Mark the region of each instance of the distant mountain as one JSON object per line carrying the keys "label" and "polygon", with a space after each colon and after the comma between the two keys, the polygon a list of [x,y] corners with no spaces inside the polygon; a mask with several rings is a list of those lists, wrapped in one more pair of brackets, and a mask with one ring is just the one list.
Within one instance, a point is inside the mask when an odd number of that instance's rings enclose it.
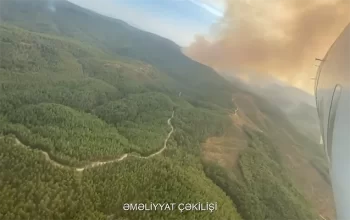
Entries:
{"label": "distant mountain", "polygon": [[[300,103],[305,103],[312,106],[315,106],[315,100],[314,96],[302,90],[295,87],[284,85],[274,83],[272,84],[264,85],[259,88],[259,87],[256,89],[263,89],[264,91],[263,95],[272,99],[276,100],[277,104],[279,101],[283,102],[283,100],[288,100],[290,101],[292,105],[296,105]],[[258,85],[254,85],[255,88]],[[283,104],[281,107],[284,108]]]}
{"label": "distant mountain", "polygon": [[[230,84],[211,69],[193,61],[182,55],[180,48],[171,41],[137,29],[121,21],[102,16],[65,1],[23,0],[0,0],[0,158],[0,219],[12,220],[21,219],[103,220],[122,219],[183,219],[241,219],[232,201],[221,189],[205,176],[200,159],[200,144],[210,136],[221,135],[230,123],[228,114],[235,109],[231,101],[233,89]],[[124,203],[181,203],[190,202],[217,202],[221,208],[210,214],[206,212],[189,212],[182,214],[178,211],[123,211]],[[97,167],[93,164],[106,164]]]}
{"label": "distant mountain", "polygon": [[272,103],[276,105],[285,112],[291,122],[298,128],[299,128],[306,133],[306,135],[316,141],[320,140],[319,121],[315,104],[315,97],[306,92],[294,87],[275,84],[265,85],[266,86],[259,87],[255,85],[252,87],[254,92],[270,101]]}
{"label": "distant mountain", "polygon": [[[274,79],[268,79],[256,81],[252,80],[248,83],[240,79],[232,73],[222,73],[220,74],[233,83],[237,86],[257,93],[265,98],[272,100],[282,108],[288,109],[296,106],[300,103],[305,103],[314,107],[316,103],[313,95],[293,86],[290,86],[284,83],[275,81]],[[263,91],[263,93],[260,92]]]}
{"label": "distant mountain", "polygon": [[28,30],[41,33],[52,34],[71,38],[99,48],[106,52],[114,55],[118,55],[147,62],[170,75],[178,84],[175,86],[181,90],[185,96],[190,93],[191,98],[205,100],[224,106],[229,106],[232,92],[232,89],[227,81],[210,68],[192,60],[183,54],[180,47],[171,41],[151,33],[146,32],[135,28],[122,21],[103,16],[63,0],[0,0],[0,21],[21,27]]}
{"label": "distant mountain", "polygon": [[[316,219],[316,208],[323,211],[318,198],[329,198],[327,180],[327,168],[324,164],[322,148],[291,123],[286,114],[267,97],[262,97],[248,89],[245,85],[227,81],[210,68],[192,60],[182,54],[181,48],[169,40],[137,29],[122,21],[103,16],[62,0],[0,0],[0,165],[0,219],[69,219],[73,220],[90,219],[103,220],[120,219],[174,219],[178,220],[193,219],[213,220],[220,219]],[[163,203],[168,201],[177,203],[190,202],[217,202],[219,209],[211,213],[194,211],[183,213],[176,211],[122,211],[124,203],[142,203],[146,202]],[[209,141],[211,156],[224,155],[208,164],[204,160],[203,143]],[[222,145],[213,146],[209,139],[231,137]],[[310,183],[321,191],[310,195]],[[223,160],[229,161],[229,167],[220,167]]]}
{"label": "distant mountain", "polygon": [[319,121],[315,104],[315,97],[308,93],[302,90],[295,87],[290,86],[276,83],[271,80],[267,80],[263,82],[253,82],[247,83],[243,81],[231,74],[224,74],[225,78],[232,82],[235,86],[240,88],[251,92],[267,100],[271,103],[275,105],[285,113],[289,119],[292,124],[296,127],[300,129],[304,132],[311,138],[315,141],[319,141],[320,137],[319,126]]}
{"label": "distant mountain", "polygon": [[[277,146],[283,165],[287,167],[288,173],[293,180],[317,209],[320,214],[327,219],[335,219],[335,214],[334,203],[332,199],[333,194],[330,185],[330,180],[328,164],[325,155],[323,146],[319,145],[320,137],[317,112],[315,107],[299,100],[297,96],[282,96],[282,94],[289,94],[283,90],[285,88],[290,91],[294,90],[279,84],[273,85],[271,90],[260,85],[266,85],[271,81],[267,80],[259,85],[253,84],[248,84],[230,74],[230,77],[225,76],[240,92],[234,93],[233,99],[238,108],[237,113],[231,116],[236,126],[237,127],[223,137],[209,139],[205,146],[205,158],[210,161],[216,161],[224,167],[231,167],[235,162],[239,164],[239,168],[242,169],[242,161],[246,159],[243,155],[255,147],[259,150],[266,150],[270,148],[249,143],[250,138],[245,139],[239,127],[244,126],[256,131],[256,135],[268,137],[273,146]],[[301,100],[310,101],[311,96],[297,89],[298,92],[308,97]],[[251,159],[258,166],[264,166],[259,164],[258,159]],[[254,135],[249,136],[254,140]],[[264,162],[269,161],[265,157]],[[265,139],[260,137],[259,140]]]}
{"label": "distant mountain", "polygon": [[319,119],[317,113],[317,109],[314,107],[305,103],[300,103],[300,104],[293,108],[288,111],[287,110],[287,115],[292,123],[298,128],[300,128],[306,132],[306,135],[313,139],[313,140],[318,141],[320,140],[320,128]]}

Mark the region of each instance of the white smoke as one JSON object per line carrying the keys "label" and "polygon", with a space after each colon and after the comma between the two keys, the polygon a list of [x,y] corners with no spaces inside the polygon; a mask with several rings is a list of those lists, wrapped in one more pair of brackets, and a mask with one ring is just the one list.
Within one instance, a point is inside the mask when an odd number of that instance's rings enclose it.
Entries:
{"label": "white smoke", "polygon": [[49,0],[48,3],[48,9],[52,12],[56,12],[56,10],[55,1],[53,0]]}

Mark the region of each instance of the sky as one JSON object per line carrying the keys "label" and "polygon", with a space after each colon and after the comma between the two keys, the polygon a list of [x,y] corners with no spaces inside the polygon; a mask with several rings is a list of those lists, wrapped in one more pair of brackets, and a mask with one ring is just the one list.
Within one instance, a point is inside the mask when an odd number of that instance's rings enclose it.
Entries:
{"label": "sky", "polygon": [[221,73],[230,73],[248,81],[278,80],[312,93],[314,84],[312,79],[316,76],[315,58],[322,58],[350,20],[350,0],[213,0],[68,0],[74,3],[110,17],[121,19],[138,28],[160,35],[173,41],[184,48],[184,53],[191,58],[211,67]]}
{"label": "sky", "polygon": [[350,0],[227,0],[226,8],[223,19],[218,22],[217,37],[213,40],[208,41],[205,36],[198,37],[185,52],[190,57],[213,68],[219,72],[232,72],[249,81],[260,81],[264,79],[272,78],[277,79],[312,93],[314,89],[314,81],[317,71],[317,63],[314,58],[323,58],[331,46],[350,21]]}
{"label": "sky", "polygon": [[200,35],[209,36],[212,25],[219,21],[222,17],[224,13],[224,0],[136,0],[68,0],[73,3],[111,17],[123,20],[136,27],[156,34],[167,38],[184,47],[190,45],[194,40],[196,35]]}

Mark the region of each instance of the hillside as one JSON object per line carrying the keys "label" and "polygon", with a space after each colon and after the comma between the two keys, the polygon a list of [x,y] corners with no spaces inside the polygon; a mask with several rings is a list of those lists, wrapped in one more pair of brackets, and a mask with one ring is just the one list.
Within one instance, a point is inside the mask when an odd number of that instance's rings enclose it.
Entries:
{"label": "hillside", "polygon": [[[245,219],[254,218],[262,213],[277,219],[286,217],[271,212],[271,208],[264,206],[274,201],[264,202],[268,187],[261,191],[260,183],[267,182],[270,187],[275,178],[283,182],[275,186],[290,186],[289,195],[283,195],[291,201],[300,196],[294,192],[302,193],[303,198],[298,203],[306,202],[315,209],[321,219],[335,219],[335,213],[333,197],[328,170],[328,165],[322,147],[307,137],[298,132],[296,127],[290,122],[284,112],[266,100],[247,91],[233,94],[233,99],[239,110],[230,116],[234,124],[223,136],[211,137],[202,145],[202,155],[207,166],[206,171],[207,175],[215,180],[236,203],[241,204],[242,198],[237,196],[246,190],[242,185],[249,184],[256,197],[254,199],[259,205],[249,205],[254,211],[238,207],[238,211],[246,215]],[[281,171],[273,174],[274,178],[269,177],[276,167],[280,167]],[[276,205],[283,199],[276,197]],[[256,168],[258,173],[251,174]],[[301,219],[310,219],[304,217]],[[261,157],[266,159],[260,160]]]}
{"label": "hillside", "polygon": [[320,138],[320,134],[319,127],[320,129],[319,121],[315,104],[315,97],[308,93],[300,89],[281,83],[274,82],[274,79],[267,78],[262,82],[254,82],[253,80],[249,83],[244,82],[234,75],[227,73],[221,73],[227,80],[233,83],[236,87],[254,94],[254,95],[262,98],[272,103],[277,107],[282,110],[292,124],[309,138],[315,142],[319,142]]}
{"label": "hillside", "polygon": [[[234,86],[211,69],[184,56],[180,47],[168,40],[132,27],[121,21],[102,16],[62,0],[0,0],[0,200],[0,219],[110,219],[177,219],[245,219],[316,219],[318,215],[311,203],[314,197],[306,197],[302,188],[294,178],[283,173],[289,172],[285,150],[292,146],[308,146],[306,153],[308,162],[313,154],[315,168],[311,172],[317,173],[322,172],[327,177],[319,146],[300,134],[280,110],[263,99]],[[175,211],[123,211],[123,203],[151,203],[180,203],[217,202],[219,208],[214,213],[189,211],[182,213]],[[228,137],[243,144],[223,161],[208,160],[202,144],[214,139]],[[232,148],[232,142],[228,142],[228,149]],[[88,164],[102,164],[94,167]]]}
{"label": "hillside", "polygon": [[[28,1],[24,0],[1,0],[0,18],[3,23],[10,23],[28,30],[41,33],[52,34],[71,38],[86,43],[86,45],[92,45],[110,54],[124,56],[143,61],[155,66],[162,71],[165,71],[171,78],[176,80],[178,89],[179,87],[184,95],[191,94],[194,99],[205,99],[211,102],[231,108],[229,100],[231,96],[231,90],[228,83],[211,69],[190,59],[182,54],[181,48],[174,43],[168,40],[150,33],[144,32],[132,27],[121,21],[105,17],[76,6],[66,1],[57,0],[51,1],[43,0]],[[54,13],[50,8],[51,3],[48,2],[53,2],[55,9]],[[39,18],[35,17],[37,14],[41,14]]]}
{"label": "hillside", "polygon": [[287,113],[287,114],[290,119],[295,125],[297,127],[298,127],[302,128],[305,132],[307,136],[316,141],[320,141],[320,127],[319,120],[317,116],[317,109],[314,107],[307,104],[301,103],[298,105]]}

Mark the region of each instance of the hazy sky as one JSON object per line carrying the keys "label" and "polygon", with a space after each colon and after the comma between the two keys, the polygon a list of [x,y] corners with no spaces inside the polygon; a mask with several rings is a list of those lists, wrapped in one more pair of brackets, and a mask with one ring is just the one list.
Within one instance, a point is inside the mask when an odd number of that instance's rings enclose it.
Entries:
{"label": "hazy sky", "polygon": [[127,22],[134,26],[170,39],[182,46],[188,46],[197,34],[206,35],[208,34],[211,26],[220,20],[224,12],[224,1],[220,0],[137,0],[68,0],[74,3],[81,6],[111,17],[118,18]]}
{"label": "hazy sky", "polygon": [[261,81],[262,78],[273,77],[313,93],[314,81],[310,79],[315,77],[317,72],[315,58],[323,58],[332,44],[350,21],[350,0],[227,0],[224,18],[216,23],[218,36],[215,40],[208,41],[205,36],[196,38],[196,42],[186,49],[186,54],[192,58],[213,68],[220,72],[236,70],[236,73],[249,80]]}
{"label": "hazy sky", "polygon": [[214,0],[68,0],[74,3],[106,15],[123,20],[136,27],[159,35],[167,38],[186,48],[185,53],[192,58],[213,68],[220,72],[235,72],[234,74],[248,80],[277,79],[312,93],[314,84],[311,79],[316,75],[315,58],[322,58],[340,33],[350,21],[350,0]]}

